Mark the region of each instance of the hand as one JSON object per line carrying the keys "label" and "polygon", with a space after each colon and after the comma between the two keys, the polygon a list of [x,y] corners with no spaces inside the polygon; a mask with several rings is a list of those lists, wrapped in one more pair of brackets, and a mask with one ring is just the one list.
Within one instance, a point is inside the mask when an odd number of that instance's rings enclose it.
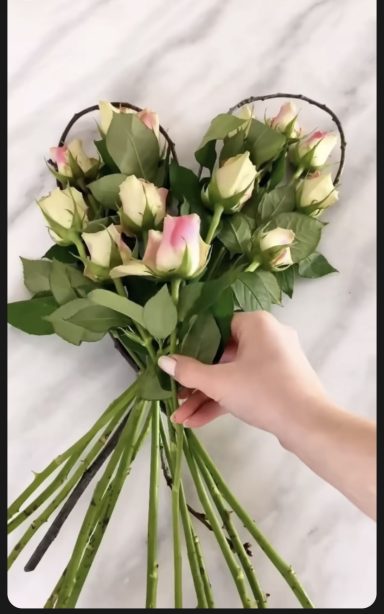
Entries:
{"label": "hand", "polygon": [[206,365],[192,358],[176,355],[159,358],[159,366],[178,381],[184,388],[179,395],[188,399],[174,412],[172,420],[187,427],[201,427],[227,411],[247,423],[273,433],[281,440],[287,437],[287,428],[291,430],[307,421],[310,414],[326,402],[326,395],[316,374],[310,365],[300,345],[296,331],[280,323],[268,311],[235,314],[231,328],[232,337],[218,365]]}

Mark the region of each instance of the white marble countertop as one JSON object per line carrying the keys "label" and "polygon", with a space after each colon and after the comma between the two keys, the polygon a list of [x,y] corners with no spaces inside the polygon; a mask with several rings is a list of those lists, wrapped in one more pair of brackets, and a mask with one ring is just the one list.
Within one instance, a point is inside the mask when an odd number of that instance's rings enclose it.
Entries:
{"label": "white marble countertop", "polygon": [[[18,256],[39,257],[51,243],[34,200],[54,185],[44,165],[44,157],[73,113],[102,99],[123,100],[155,109],[176,142],[179,156],[183,164],[193,164],[193,153],[209,120],[246,96],[284,91],[306,94],[330,105],[343,120],[348,143],[347,162],[342,182],[340,203],[330,211],[321,249],[341,273],[299,285],[291,302],[274,313],[297,328],[310,359],[334,400],[353,411],[373,417],[375,413],[375,13],[374,0],[299,0],[295,2],[250,0],[149,0],[143,3],[120,0],[78,0],[70,5],[63,0],[14,0],[9,6],[9,299],[26,297]],[[375,599],[375,526],[330,486],[321,481],[271,437],[225,417],[202,430],[201,435],[235,491],[282,555],[294,565],[317,607],[364,608]],[[26,485],[31,475],[84,431],[133,376],[108,339],[76,348],[55,337],[33,337],[9,330],[9,491],[11,499]],[[148,457],[146,449],[139,457],[80,600],[79,607],[141,608],[144,602]],[[35,573],[23,573],[26,556],[21,556],[9,574],[9,600],[18,608],[40,608],[64,567],[88,500],[85,496]],[[169,494],[164,486],[161,490],[159,607],[172,606],[172,574]],[[264,556],[255,552],[254,562],[265,590],[271,594],[270,606],[295,607],[296,601]],[[211,537],[206,533],[209,566],[219,606],[234,607],[238,602]],[[194,607],[193,590],[188,580],[185,604]]]}

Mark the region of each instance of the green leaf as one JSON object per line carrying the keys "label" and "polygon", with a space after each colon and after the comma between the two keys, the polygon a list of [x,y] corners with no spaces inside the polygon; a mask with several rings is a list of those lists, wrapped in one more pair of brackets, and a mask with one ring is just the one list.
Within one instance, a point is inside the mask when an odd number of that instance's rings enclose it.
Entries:
{"label": "green leaf", "polygon": [[177,323],[177,310],[173,301],[169,293],[167,285],[165,283],[160,290],[145,304],[143,312],[144,324],[147,331],[154,337],[158,339],[163,339],[167,337],[175,330]]}
{"label": "green leaf", "polygon": [[251,230],[246,218],[241,214],[236,214],[225,218],[224,218],[220,232],[218,236],[219,239],[231,254],[239,254],[246,253],[251,240]]}
{"label": "green leaf", "polygon": [[51,264],[51,268],[49,280],[51,292],[59,304],[64,304],[78,297],[78,295],[83,295],[88,291],[96,287],[96,284],[88,278],[84,276],[80,270],[70,265],[53,260]]}
{"label": "green leaf", "polygon": [[258,206],[258,211],[262,221],[265,221],[280,213],[293,211],[295,208],[295,191],[293,186],[285,186],[281,187],[278,187],[264,194]]}
{"label": "green leaf", "polygon": [[170,166],[170,183],[171,191],[180,202],[187,201],[189,208],[188,213],[197,213],[201,220],[201,224],[200,235],[205,236],[208,230],[209,222],[211,217],[202,202],[201,195],[201,187],[198,177],[189,169],[180,165],[173,160]]}
{"label": "green leaf", "polygon": [[46,335],[53,334],[54,331],[51,324],[43,318],[47,316],[57,309],[57,304],[55,300],[52,296],[46,296],[35,298],[28,300],[9,303],[7,313],[7,320],[12,326],[30,334],[39,335]]}
{"label": "green leaf", "polygon": [[[66,265],[55,260],[52,261],[52,262],[49,280],[51,291],[57,303],[61,305],[74,299],[77,298],[77,294],[73,288],[70,280]],[[82,276],[80,272],[78,273]]]}
{"label": "green leaf", "polygon": [[282,291],[290,298],[292,298],[293,294],[296,266],[298,265],[293,265],[284,270],[274,273],[277,280]]}
{"label": "green leaf", "polygon": [[272,303],[280,303],[281,299],[281,290],[274,275],[269,271],[243,272],[232,286],[233,291],[238,305],[242,311],[270,310]]}
{"label": "green leaf", "polygon": [[155,177],[159,160],[159,145],[157,137],[151,129],[147,128],[135,114],[115,113],[106,136],[106,144],[109,153],[121,172],[127,175],[135,174],[138,178],[143,178],[150,181]]}
{"label": "green leaf", "polygon": [[[54,325],[53,326],[56,333],[72,343],[78,344],[82,341],[91,341],[99,339],[109,330],[116,327],[121,327],[129,323],[128,318],[114,310],[93,303],[86,298],[77,298],[62,306],[45,318]],[[97,335],[86,335],[87,332],[95,333]]]}
{"label": "green leaf", "polygon": [[238,130],[235,135],[225,138],[222,149],[220,153],[219,160],[221,165],[230,158],[245,152],[246,147],[245,146],[245,134],[244,130]]}
{"label": "green leaf", "polygon": [[226,288],[212,306],[211,311],[214,316],[220,330],[223,349],[230,337],[231,331],[231,325],[234,309],[234,296],[231,288]]}
{"label": "green leaf", "polygon": [[105,229],[111,224],[119,224],[119,218],[118,214],[113,216],[108,216],[101,218],[96,219],[89,222],[84,229],[84,232],[88,233],[92,233],[100,231]]}
{"label": "green leaf", "polygon": [[120,201],[119,196],[119,188],[122,182],[126,179],[127,175],[119,173],[107,175],[89,184],[88,187],[96,200],[107,209],[117,209]]}
{"label": "green leaf", "polygon": [[233,283],[239,274],[239,270],[230,270],[215,280],[209,281],[194,282],[184,287],[180,292],[179,309],[179,321],[189,320],[191,316],[205,310],[209,309],[221,293]]}
{"label": "green leaf", "polygon": [[120,313],[130,318],[144,327],[143,307],[124,297],[119,295],[114,292],[102,289],[96,289],[89,293],[87,298],[92,302],[96,304],[110,309]]}
{"label": "green leaf", "polygon": [[229,133],[237,129],[247,121],[247,120],[239,118],[230,114],[220,114],[211,121],[210,126],[203,139],[198,149],[195,153],[195,157],[199,164],[208,168],[212,171],[216,159],[215,142],[217,140],[223,139],[228,136]]}
{"label": "green leaf", "polygon": [[148,365],[146,369],[140,378],[139,393],[142,399],[149,400],[161,400],[169,398],[172,396],[172,391],[164,389],[161,385],[160,380],[160,374],[159,370],[152,365]]}
{"label": "green leaf", "polygon": [[299,262],[298,267],[298,273],[301,277],[308,278],[318,278],[334,272],[338,272],[327,260],[324,256],[319,253],[315,252],[310,255],[304,259]]}
{"label": "green leaf", "polygon": [[250,123],[250,127],[246,141],[246,147],[250,152],[252,161],[256,166],[258,168],[264,164],[264,163],[274,159],[279,155],[286,143],[286,138],[280,133],[272,129],[263,123],[253,118]]}
{"label": "green leaf", "polygon": [[23,269],[24,283],[28,290],[32,293],[42,292],[50,290],[49,278],[51,266],[50,262],[46,260],[32,260],[21,258]]}
{"label": "green leaf", "polygon": [[188,331],[181,344],[180,353],[187,356],[193,357],[207,364],[211,364],[217,352],[221,338],[220,331],[213,316],[210,312],[204,312],[197,315],[194,319]]}
{"label": "green leaf", "polygon": [[54,259],[61,262],[70,264],[79,262],[77,256],[75,247],[73,245],[67,246],[62,246],[55,244],[45,253],[43,257],[50,260]]}
{"label": "green leaf", "polygon": [[114,173],[118,173],[119,169],[113,160],[107,148],[106,142],[105,138],[97,141],[93,141],[104,163],[109,170]]}
{"label": "green leaf", "polygon": [[320,221],[301,213],[294,212],[281,213],[271,219],[271,225],[274,227],[288,228],[293,230],[295,234],[295,240],[290,249],[293,262],[299,262],[311,254],[316,248],[320,240],[323,225]]}
{"label": "green leaf", "polygon": [[284,152],[273,162],[271,171],[268,183],[268,189],[272,190],[280,184],[284,180],[286,171],[286,151],[282,151]]}
{"label": "green leaf", "polygon": [[69,320],[71,322],[86,329],[96,333],[104,333],[114,328],[125,326],[130,323],[128,317],[112,309],[91,303],[89,305],[75,313]]}

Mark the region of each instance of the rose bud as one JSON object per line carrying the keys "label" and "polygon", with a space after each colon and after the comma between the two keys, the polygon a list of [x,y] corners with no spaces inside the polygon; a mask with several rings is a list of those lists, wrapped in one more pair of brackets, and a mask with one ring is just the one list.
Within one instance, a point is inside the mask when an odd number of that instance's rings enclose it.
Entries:
{"label": "rose bud", "polygon": [[249,199],[253,191],[255,181],[257,174],[256,168],[249,159],[249,151],[232,157],[225,161],[223,165],[214,171],[211,180],[202,193],[203,200],[208,207],[213,209],[217,206],[222,206],[225,213],[234,213],[239,211],[244,203]]}
{"label": "rose bud", "polygon": [[333,183],[331,173],[323,174],[318,173],[307,177],[299,182],[296,188],[296,197],[299,208],[306,209],[311,213],[328,207],[334,204],[338,199],[338,193]]}
{"label": "rose bud", "polygon": [[269,120],[268,121],[270,127],[284,134],[289,137],[293,138],[297,138],[300,133],[300,129],[297,120],[298,113],[295,104],[291,102],[288,102],[282,105],[277,115]]}
{"label": "rose bud", "polygon": [[337,142],[337,137],[335,133],[329,132],[316,131],[295,145],[293,146],[291,154],[293,162],[299,167],[301,167],[306,170],[311,170],[316,169],[324,165]]}
{"label": "rose bud", "polygon": [[78,190],[72,187],[68,187],[61,191],[58,187],[47,196],[42,198],[37,202],[40,208],[49,225],[49,232],[53,240],[60,245],[70,245],[76,241],[77,236],[84,228],[88,222],[87,211],[87,207],[82,195]]}
{"label": "rose bud", "polygon": [[278,270],[282,268],[285,268],[293,264],[290,247],[295,238],[295,233],[291,230],[278,227],[263,234],[259,241],[259,246],[262,253],[262,260],[273,270]]}
{"label": "rose bud", "polygon": [[80,139],[74,139],[67,146],[55,147],[50,148],[50,153],[52,161],[56,163],[58,172],[61,175],[67,177],[73,177],[74,174],[71,165],[70,154],[80,170],[85,174],[96,164],[98,164],[98,160],[94,158],[89,158],[84,151],[82,143]]}
{"label": "rose bud", "polygon": [[116,108],[110,102],[104,101],[99,102],[100,116],[100,126],[101,132],[105,135],[108,131],[111,122],[113,117],[113,113],[121,113],[136,114],[139,119],[150,129],[154,131],[155,135],[159,138],[159,119],[158,114],[147,109],[144,109],[138,112],[132,109],[125,107]]}
{"label": "rose bud", "polygon": [[125,231],[129,234],[138,234],[144,230],[157,227],[162,221],[166,212],[166,201],[168,190],[164,188],[158,188],[153,184],[142,179],[138,179],[135,175],[129,175],[121,184],[119,188],[119,194],[122,206],[119,212],[121,223]]}
{"label": "rose bud", "polygon": [[188,279],[198,276],[205,267],[210,247],[202,239],[200,235],[200,218],[196,213],[177,217],[167,215],[164,220],[163,232],[152,230],[148,231],[148,241],[142,261],[131,261],[125,265],[119,266],[111,271],[111,277],[120,277],[128,275],[152,275],[163,278],[177,278]]}
{"label": "rose bud", "polygon": [[130,261],[132,256],[130,248],[123,242],[121,235],[121,228],[111,223],[106,229],[92,233],[82,233],[82,237],[89,251],[89,256],[84,263],[85,265],[84,275],[96,281],[102,281],[108,278],[111,269],[122,264],[125,264]]}

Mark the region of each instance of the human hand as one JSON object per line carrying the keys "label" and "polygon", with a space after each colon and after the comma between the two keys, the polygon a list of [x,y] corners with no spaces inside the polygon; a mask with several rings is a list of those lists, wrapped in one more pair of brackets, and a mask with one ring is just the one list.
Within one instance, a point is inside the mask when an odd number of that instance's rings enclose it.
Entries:
{"label": "human hand", "polygon": [[310,365],[301,347],[295,330],[281,323],[268,312],[259,311],[235,314],[231,327],[232,337],[218,365],[206,365],[192,358],[179,355],[164,356],[159,359],[159,366],[178,381],[184,388],[179,396],[187,398],[172,416],[173,421],[188,427],[200,427],[228,412],[247,423],[273,433],[283,442],[288,434],[287,430],[300,429],[321,406],[327,403],[326,395],[316,374]]}

